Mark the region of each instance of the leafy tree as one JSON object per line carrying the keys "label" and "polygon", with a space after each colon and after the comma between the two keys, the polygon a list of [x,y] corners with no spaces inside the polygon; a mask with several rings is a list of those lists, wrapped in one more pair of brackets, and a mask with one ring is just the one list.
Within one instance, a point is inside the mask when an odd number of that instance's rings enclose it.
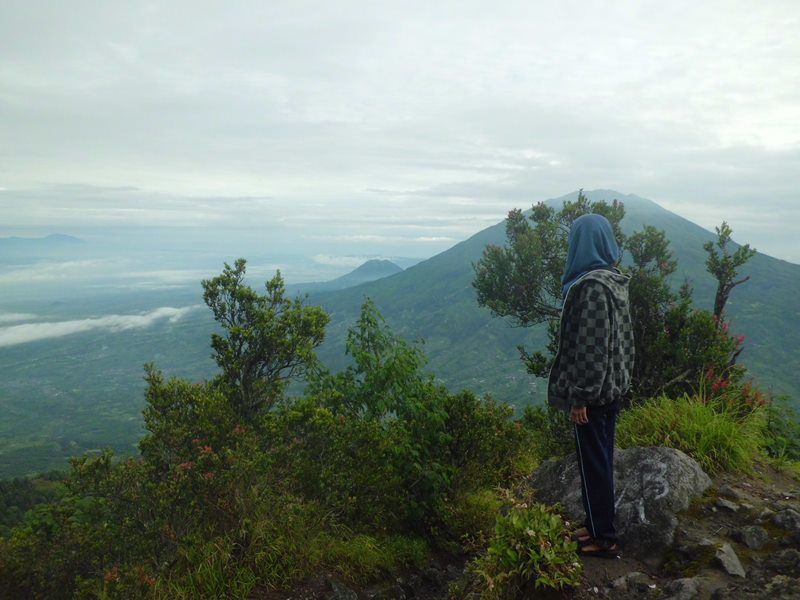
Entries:
{"label": "leafy tree", "polygon": [[247,420],[272,407],[282,395],[290,379],[302,375],[316,363],[315,348],[322,342],[329,317],[320,307],[303,305],[303,299],[286,299],[284,282],[279,272],[265,284],[265,294],[260,294],[245,283],[246,260],[239,258],[232,267],[226,263],[222,274],[202,282],[204,302],[211,308],[218,323],[222,326],[223,334],[212,333],[213,357],[222,370],[219,382],[228,392],[231,400],[239,413]]}
{"label": "leafy tree", "polygon": [[713,313],[720,323],[722,323],[724,309],[731,292],[735,287],[744,283],[749,280],[749,276],[736,280],[738,269],[753,257],[756,253],[756,249],[751,249],[748,244],[739,247],[732,254],[729,248],[731,241],[732,229],[724,220],[721,226],[715,228],[717,235],[717,242],[707,242],[703,247],[708,254],[706,261],[706,268],[716,279],[718,284],[715,296],[714,309]]}
{"label": "leafy tree", "polygon": [[490,309],[493,315],[508,318],[513,326],[526,327],[547,323],[549,332],[549,359],[541,352],[528,353],[524,347],[519,348],[522,357],[531,373],[541,377],[545,377],[552,363],[560,313],[561,279],[567,254],[569,229],[573,221],[584,214],[595,213],[604,215],[611,223],[618,241],[625,240],[619,225],[625,213],[621,202],[590,202],[581,190],[576,201],[566,201],[559,212],[541,202],[534,206],[529,220],[519,208],[511,210],[506,221],[507,245],[488,245],[481,259],[473,265],[475,276],[473,283],[479,304]]}
{"label": "leafy tree", "polygon": [[[630,305],[637,353],[633,376],[633,392],[638,397],[647,397],[665,393],[681,393],[690,391],[709,369],[726,377],[740,377],[743,371],[733,369],[731,360],[740,342],[728,334],[727,328],[717,328],[712,313],[692,308],[692,289],[685,283],[676,294],[667,281],[677,267],[664,232],[648,225],[626,238],[619,228],[625,209],[623,203],[589,202],[581,191],[576,201],[565,201],[559,211],[540,203],[534,206],[529,220],[517,209],[510,211],[506,224],[507,244],[503,246],[489,245],[480,260],[474,265],[475,275],[473,282],[479,304],[488,307],[494,315],[508,318],[512,325],[525,327],[545,323],[548,329],[548,355],[540,351],[530,353],[523,347],[518,348],[529,372],[540,377],[547,376],[557,349],[561,291],[561,278],[566,260],[570,224],[579,216],[589,213],[603,214],[612,223],[619,245],[630,257]],[[749,256],[749,250],[730,255],[725,248],[731,232],[725,225],[720,231],[718,246],[722,254],[710,248],[709,268],[718,278],[722,295],[747,279],[734,281],[736,270]]]}

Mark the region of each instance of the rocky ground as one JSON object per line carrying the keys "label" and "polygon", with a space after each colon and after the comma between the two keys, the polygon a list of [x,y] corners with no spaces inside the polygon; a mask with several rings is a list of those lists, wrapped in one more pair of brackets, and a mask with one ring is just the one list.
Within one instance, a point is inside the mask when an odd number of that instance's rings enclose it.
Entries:
{"label": "rocky ground", "polygon": [[[616,468],[622,472],[631,471],[625,481],[618,482],[618,490],[636,479],[640,498],[634,502],[647,524],[637,523],[629,527],[633,551],[625,551],[620,559],[585,558],[582,586],[563,594],[536,594],[531,598],[665,600],[800,599],[800,475],[764,464],[755,464],[751,474],[723,475],[701,482],[705,492],[696,491],[683,508],[682,501],[664,495],[664,483],[651,475],[662,471],[655,466],[665,458],[657,453],[650,458],[649,472],[634,472],[624,463]],[[403,600],[407,599],[440,600],[463,597],[449,592],[450,584],[462,580],[464,562],[438,556],[425,571],[408,574],[357,592],[332,577],[323,575],[294,592],[259,591],[253,597],[268,600]],[[664,478],[671,495],[683,485],[687,477],[696,483],[701,480],[689,469],[672,464],[667,456],[671,476]],[[566,490],[573,484],[569,480],[570,466],[559,465],[551,470],[559,475]],[[665,510],[675,510],[674,515],[657,515],[658,506]],[[642,454],[630,453],[631,461],[642,461]],[[654,540],[649,548],[643,544],[648,538]],[[562,494],[559,489],[551,489],[550,494]]]}
{"label": "rocky ground", "polygon": [[613,561],[589,558],[585,562],[584,585],[571,596],[576,599],[599,598],[697,600],[709,598],[716,600],[741,599],[800,599],[800,481],[795,476],[760,463],[749,476],[722,475],[713,480],[713,485],[685,511],[679,514],[674,542],[658,563],[637,561],[631,558]]}

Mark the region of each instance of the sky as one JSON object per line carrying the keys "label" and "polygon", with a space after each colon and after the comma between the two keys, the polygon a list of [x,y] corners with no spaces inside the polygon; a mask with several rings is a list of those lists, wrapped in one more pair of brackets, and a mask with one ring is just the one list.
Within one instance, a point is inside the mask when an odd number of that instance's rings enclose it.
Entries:
{"label": "sky", "polygon": [[309,255],[341,267],[365,256],[428,257],[502,219],[508,210],[581,189],[605,188],[646,197],[709,229],[727,219],[737,240],[773,256],[800,263],[800,4],[795,0],[736,1],[421,1],[119,2],[5,0],[0,6],[0,236],[60,233],[122,241],[137,238],[205,249],[237,246]]}

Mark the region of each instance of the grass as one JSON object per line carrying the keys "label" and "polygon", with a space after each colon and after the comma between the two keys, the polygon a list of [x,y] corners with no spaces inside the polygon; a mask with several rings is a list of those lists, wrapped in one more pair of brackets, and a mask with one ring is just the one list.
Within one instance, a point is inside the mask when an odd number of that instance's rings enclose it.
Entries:
{"label": "grass", "polygon": [[618,424],[617,435],[618,445],[623,448],[637,446],[665,446],[681,450],[693,458],[708,472],[739,471],[750,472],[754,459],[761,455],[763,443],[764,415],[762,410],[756,409],[743,414],[731,408],[724,401],[686,395],[676,399],[665,397],[655,398],[622,413]]}

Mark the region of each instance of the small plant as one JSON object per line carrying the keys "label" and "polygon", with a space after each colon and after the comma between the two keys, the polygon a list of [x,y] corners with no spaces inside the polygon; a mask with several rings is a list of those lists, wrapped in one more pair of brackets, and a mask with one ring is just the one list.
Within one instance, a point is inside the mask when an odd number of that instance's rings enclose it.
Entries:
{"label": "small plant", "polygon": [[529,597],[532,589],[562,590],[579,584],[582,571],[582,566],[576,554],[577,545],[569,540],[563,520],[554,508],[541,504],[531,504],[521,503],[514,506],[504,515],[497,515],[494,535],[485,554],[472,562],[471,569],[481,577],[485,585],[482,596],[486,598],[508,599]]}

